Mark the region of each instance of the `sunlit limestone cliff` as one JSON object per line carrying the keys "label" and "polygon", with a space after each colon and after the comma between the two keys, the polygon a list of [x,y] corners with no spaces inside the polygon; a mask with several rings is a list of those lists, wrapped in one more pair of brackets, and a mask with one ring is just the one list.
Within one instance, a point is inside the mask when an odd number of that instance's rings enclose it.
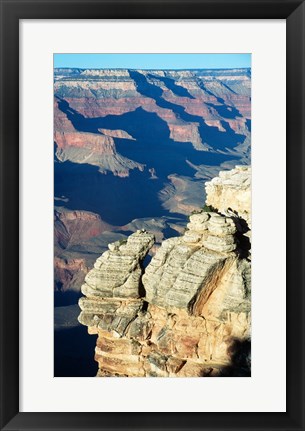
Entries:
{"label": "sunlit limestone cliff", "polygon": [[132,234],[123,242],[110,243],[108,250],[99,257],[85,279],[82,289],[83,296],[79,302],[80,309],[79,322],[88,327],[89,334],[98,334],[94,357],[98,364],[98,376],[184,377],[215,376],[250,376],[251,278],[250,237],[249,222],[250,218],[251,178],[250,168],[244,166],[222,173],[206,185],[208,210],[192,214],[183,235],[163,241],[144,271],[143,261],[154,243],[154,235],[143,229]]}

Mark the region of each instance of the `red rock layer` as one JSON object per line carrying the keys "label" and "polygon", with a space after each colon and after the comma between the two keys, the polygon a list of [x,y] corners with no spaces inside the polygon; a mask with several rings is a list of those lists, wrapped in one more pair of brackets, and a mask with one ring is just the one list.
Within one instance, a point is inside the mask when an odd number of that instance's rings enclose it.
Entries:
{"label": "red rock layer", "polygon": [[113,138],[111,136],[107,136],[100,134],[87,133],[77,132],[70,120],[67,117],[58,107],[58,102],[55,100],[54,119],[54,139],[59,149],[62,150],[70,147],[83,148],[87,149],[97,154],[108,154],[113,155],[115,152],[115,147]]}
{"label": "red rock layer", "polygon": [[60,150],[72,147],[78,148],[82,148],[86,149],[101,155],[103,154],[114,155],[115,153],[115,148],[113,139],[111,137],[102,135],[88,133],[74,132],[61,132],[55,131],[54,136],[55,141],[57,145]]}
{"label": "red rock layer", "polygon": [[66,248],[74,244],[80,244],[91,239],[92,238],[99,235],[106,230],[111,229],[111,226],[103,221],[102,220],[99,215],[85,211],[73,211],[65,210],[61,212],[57,209],[55,212],[55,222],[54,235],[55,243],[62,248]]}

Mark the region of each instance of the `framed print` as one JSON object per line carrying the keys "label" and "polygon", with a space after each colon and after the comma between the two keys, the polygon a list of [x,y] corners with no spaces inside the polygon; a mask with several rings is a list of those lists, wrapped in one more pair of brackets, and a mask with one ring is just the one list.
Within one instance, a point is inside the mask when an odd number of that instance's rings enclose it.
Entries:
{"label": "framed print", "polygon": [[[251,278],[250,236],[251,226],[251,67],[249,54],[54,54],[54,131],[55,153],[54,181],[55,217],[54,280],[55,298],[54,377],[157,377],[250,376]],[[87,334],[97,335],[94,364],[92,347],[85,348],[86,342],[91,341]],[[80,69],[59,67],[74,60],[86,67]],[[208,61],[226,68],[208,69]],[[91,61],[100,68],[87,68]],[[227,67],[246,63],[245,67]],[[204,189],[206,189],[206,206],[204,206]],[[192,70],[191,61],[199,68]]]}
{"label": "framed print", "polygon": [[1,85],[1,364],[1,429],[251,429],[303,429],[304,325],[303,241],[304,49],[304,2],[166,2],[73,2],[1,2],[2,52]]}

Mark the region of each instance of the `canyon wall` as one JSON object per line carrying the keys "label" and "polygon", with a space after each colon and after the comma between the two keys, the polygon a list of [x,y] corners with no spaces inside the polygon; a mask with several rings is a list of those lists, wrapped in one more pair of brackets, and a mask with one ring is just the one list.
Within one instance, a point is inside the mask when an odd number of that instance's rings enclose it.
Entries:
{"label": "canyon wall", "polygon": [[218,177],[213,178],[211,181],[206,183],[206,189],[207,195],[206,204],[218,209],[222,213],[226,214],[229,210],[230,214],[235,214],[240,218],[245,220],[250,227],[251,225],[251,190],[250,186],[251,182],[251,169],[247,166],[236,166],[234,170],[220,172]]}
{"label": "canyon wall", "polygon": [[186,223],[186,215],[201,208],[205,199],[204,184],[223,170],[250,163],[251,105],[251,69],[205,70],[185,70],[69,69],[54,69],[54,146],[55,240],[55,288],[57,292],[79,291],[85,274],[108,243],[143,228],[153,232],[158,242],[177,234]]}
{"label": "canyon wall", "polygon": [[[126,114],[132,114],[132,121],[140,121],[138,113],[143,112],[143,118],[157,117],[168,129],[169,138],[177,142],[189,142],[199,151],[226,149],[223,145],[217,145],[217,139],[211,139],[218,133],[221,141],[226,133],[232,135],[225,145],[236,153],[246,154],[249,149],[251,77],[249,69],[173,71],[150,70],[102,70],[54,69],[55,119],[54,140],[57,146],[56,155],[61,161],[70,160],[77,163],[86,163],[98,166],[103,173],[109,171],[119,175],[128,175],[130,169],[143,169],[143,166],[123,157],[116,151],[115,138],[130,140],[134,139],[130,132]],[[98,127],[94,119],[99,121],[107,127]],[[81,123],[86,130],[76,130]],[[116,120],[121,117],[121,126]]]}
{"label": "canyon wall", "polygon": [[[250,376],[251,300],[251,266],[249,225],[251,185],[250,169],[246,167],[237,167],[231,171],[223,173],[206,185],[208,202],[214,208],[192,214],[183,235],[163,241],[146,268],[143,263],[147,254],[154,244],[154,235],[143,229],[132,234],[124,241],[109,244],[108,250],[99,257],[85,278],[82,288],[83,297],[79,301],[80,309],[79,322],[88,327],[89,334],[98,334],[94,358],[98,364],[97,376],[150,377]],[[224,202],[218,197],[224,195]]]}

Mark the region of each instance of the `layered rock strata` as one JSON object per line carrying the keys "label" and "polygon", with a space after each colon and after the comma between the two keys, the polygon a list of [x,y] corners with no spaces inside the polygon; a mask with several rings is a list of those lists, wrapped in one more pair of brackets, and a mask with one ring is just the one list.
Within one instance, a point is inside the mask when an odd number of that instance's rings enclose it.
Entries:
{"label": "layered rock strata", "polygon": [[67,118],[66,114],[59,109],[60,103],[65,103],[60,99],[55,99],[54,104],[54,140],[56,147],[55,155],[60,162],[70,161],[74,163],[83,164],[88,164],[98,166],[101,173],[111,172],[120,177],[125,177],[129,175],[129,170],[136,169],[143,170],[144,166],[117,153],[114,140],[114,137],[119,137],[125,139],[134,139],[124,131],[120,130],[109,131],[106,129],[100,129],[99,133],[80,132],[75,129],[71,121]]}
{"label": "layered rock strata", "polygon": [[[224,133],[228,130],[239,135],[236,140],[242,142],[249,131],[248,121],[251,117],[251,78],[249,69],[173,71],[112,69],[104,70],[54,69],[54,93],[58,99],[69,105],[69,113],[80,115],[86,119],[103,118],[110,116],[123,116],[141,109],[147,113],[154,114],[167,125],[172,140],[179,142],[191,142],[196,150],[209,150],[210,146],[205,140],[214,129]],[[112,171],[117,175],[123,172],[128,174],[130,169],[141,168],[141,166],[131,164],[131,160],[119,158],[113,140],[108,137],[130,139],[126,130],[116,130],[104,133],[102,128],[96,138],[93,133],[77,134],[65,129],[67,121],[62,122],[61,114],[55,105],[55,140],[58,145],[58,153],[62,160],[70,160],[76,163],[87,163],[99,166],[102,172]],[[203,126],[207,132],[199,131]]]}
{"label": "layered rock strata", "polygon": [[82,310],[78,320],[88,327],[89,333],[98,335],[95,358],[98,363],[98,376],[184,377],[215,376],[250,376],[249,360],[250,332],[251,268],[247,248],[235,216],[230,217],[217,212],[202,212],[191,215],[184,235],[163,241],[147,268],[143,271],[143,261],[154,241],[153,235],[143,229],[130,236],[125,244],[115,243],[109,245],[109,249],[96,262],[95,266],[86,276],[82,291],[85,296],[78,302]]}
{"label": "layered rock strata", "polygon": [[250,227],[251,223],[251,168],[248,166],[236,166],[236,168],[229,171],[221,171],[218,176],[205,184],[206,192],[207,195],[206,204],[218,209],[219,212],[226,214],[231,210],[236,213],[237,216],[247,221]]}

